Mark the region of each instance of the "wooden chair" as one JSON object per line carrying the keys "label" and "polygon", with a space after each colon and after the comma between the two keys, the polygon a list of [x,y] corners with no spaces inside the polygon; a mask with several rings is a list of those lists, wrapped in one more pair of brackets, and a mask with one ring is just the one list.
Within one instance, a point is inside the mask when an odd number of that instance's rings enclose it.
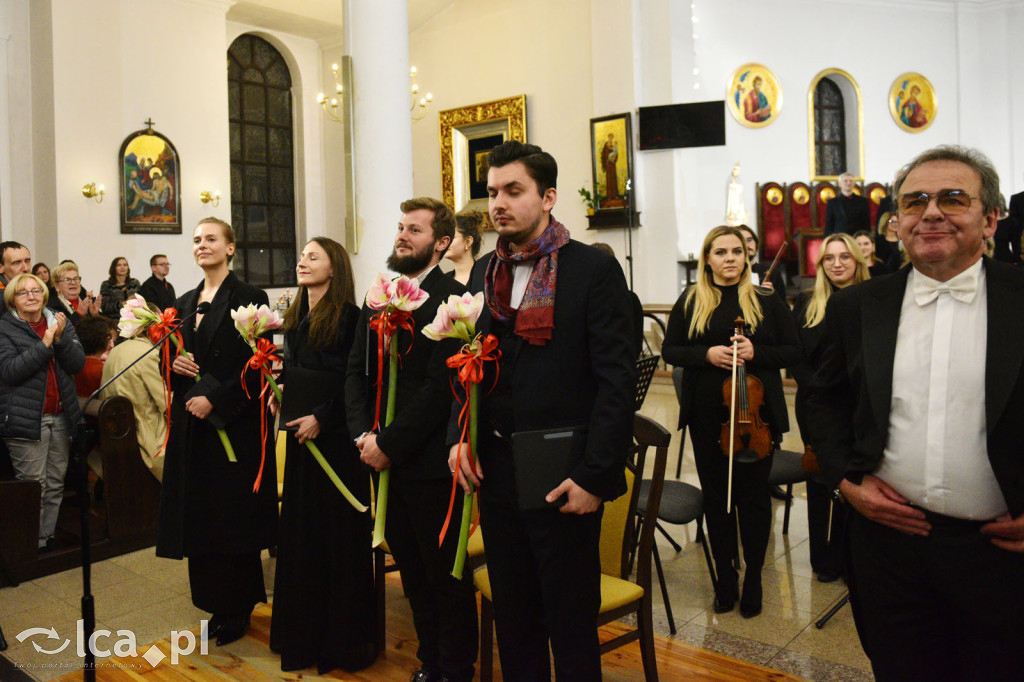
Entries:
{"label": "wooden chair", "polygon": [[[657,515],[664,481],[667,453],[671,435],[664,427],[647,417],[636,413],[634,420],[634,440],[633,455],[627,465],[627,494],[605,504],[602,520],[601,543],[601,605],[596,627],[615,621],[631,613],[636,613],[637,628],[603,643],[600,649],[602,654],[633,641],[639,641],[646,682],[657,682],[658,676],[653,637],[652,608],[651,560],[654,543],[655,524],[644,524],[641,531],[635,582],[628,580],[629,561],[633,540],[633,521],[636,512],[640,486],[635,485],[636,477],[642,475],[648,450],[653,447],[655,455],[648,499],[649,514]],[[480,680],[490,682],[493,675],[493,608],[488,570],[485,566],[474,574],[474,583],[481,595],[480,660]]]}

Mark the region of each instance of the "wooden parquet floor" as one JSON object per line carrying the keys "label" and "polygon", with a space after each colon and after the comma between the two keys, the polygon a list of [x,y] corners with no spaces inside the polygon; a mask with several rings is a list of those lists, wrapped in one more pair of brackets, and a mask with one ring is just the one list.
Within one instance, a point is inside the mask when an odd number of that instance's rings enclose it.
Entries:
{"label": "wooden parquet floor", "polygon": [[[401,585],[395,574],[388,575],[388,633],[385,651],[371,667],[355,674],[337,670],[325,676],[318,676],[313,669],[288,673],[280,671],[280,658],[268,649],[272,606],[263,604],[253,612],[250,630],[242,640],[222,648],[210,641],[207,654],[200,654],[198,644],[194,652],[171,663],[171,638],[138,647],[138,658],[105,658],[96,676],[100,682],[168,682],[222,680],[344,680],[374,682],[406,682],[419,666],[415,654],[417,644],[407,601],[401,596]],[[795,676],[748,663],[664,637],[655,636],[659,678],[664,681],[692,680],[732,682],[801,680]],[[611,682],[644,680],[639,644],[631,643],[602,656],[604,680]],[[609,639],[631,628],[621,623],[613,623],[601,629],[601,640]],[[154,666],[142,658],[155,646],[165,657]],[[64,682],[76,682],[83,677],[79,671],[60,678]],[[495,680],[502,680],[495,648]],[[198,640],[199,627],[192,630]]]}

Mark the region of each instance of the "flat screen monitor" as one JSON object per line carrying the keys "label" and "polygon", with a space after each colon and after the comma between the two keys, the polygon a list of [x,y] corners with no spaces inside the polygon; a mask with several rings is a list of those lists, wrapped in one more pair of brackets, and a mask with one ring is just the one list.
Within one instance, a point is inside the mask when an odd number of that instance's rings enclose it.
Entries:
{"label": "flat screen monitor", "polygon": [[725,100],[646,107],[639,107],[639,150],[646,150],[725,145]]}

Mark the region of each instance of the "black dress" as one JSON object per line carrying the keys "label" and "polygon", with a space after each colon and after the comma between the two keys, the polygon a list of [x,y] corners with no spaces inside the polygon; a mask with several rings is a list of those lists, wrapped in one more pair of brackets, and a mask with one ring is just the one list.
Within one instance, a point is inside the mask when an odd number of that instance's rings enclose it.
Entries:
{"label": "black dress", "polygon": [[[843,571],[844,536],[849,512],[847,505],[831,504],[830,487],[818,476],[813,476],[807,483],[809,540],[810,558],[813,571],[825,580],[839,576]],[[810,292],[805,292],[797,301],[793,310],[793,318],[798,331],[803,353],[802,361],[790,369],[798,385],[795,403],[795,412],[802,439],[805,445],[815,446],[811,427],[828,428],[828,425],[812,425],[808,415],[809,388],[814,374],[820,363],[823,350],[822,339],[825,326],[823,321],[812,327],[805,327],[805,314],[811,298]]]}
{"label": "black dress", "polygon": [[[359,513],[343,498],[304,444],[288,434],[270,641],[271,649],[281,654],[281,670],[298,670],[315,666],[322,675],[337,667],[351,672],[367,667],[376,659],[375,610],[371,540],[372,521],[369,513]],[[337,391],[331,399],[313,410],[322,430],[314,442],[352,493],[363,503],[369,505],[369,474],[362,464],[346,425],[344,394],[344,373],[360,310],[355,305],[346,305],[335,342],[325,348],[313,349],[308,346],[309,320],[305,310],[299,326],[285,334],[285,402],[287,398],[289,368],[300,367],[338,375]]]}
{"label": "black dress", "polygon": [[[741,313],[738,297],[738,285],[718,287],[723,297],[712,315],[707,330],[691,338],[688,331],[693,310],[685,307],[686,292],[679,298],[670,315],[662,354],[667,363],[684,368],[679,427],[689,427],[698,474],[705,501],[705,515],[719,582],[716,598],[730,603],[736,597],[738,578],[733,561],[737,556],[737,516],[747,569],[745,583],[753,577],[759,593],[759,575],[764,562],[771,526],[771,505],[767,483],[773,456],[750,463],[735,463],[733,475],[733,511],[726,513],[728,459],[723,453],[719,441],[723,422],[728,421],[728,410],[723,401],[723,382],[730,377],[730,371],[709,364],[706,359],[707,350],[712,346],[729,345],[734,332],[733,322]],[[800,360],[799,342],[788,309],[778,296],[758,294],[764,317],[755,331],[748,336],[754,347],[754,359],[745,364],[748,374],[757,377],[763,383],[765,400],[760,416],[769,423],[774,443],[778,444],[789,427],[780,371]]]}

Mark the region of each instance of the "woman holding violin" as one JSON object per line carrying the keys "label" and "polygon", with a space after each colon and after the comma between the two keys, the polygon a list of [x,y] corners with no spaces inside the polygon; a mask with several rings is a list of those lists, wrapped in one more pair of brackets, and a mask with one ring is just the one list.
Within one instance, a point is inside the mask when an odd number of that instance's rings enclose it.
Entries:
{"label": "woman holding violin", "polygon": [[771,527],[771,505],[768,482],[773,453],[789,425],[780,371],[800,360],[799,340],[788,309],[779,297],[760,290],[752,284],[743,233],[733,227],[719,226],[708,232],[699,258],[698,281],[684,292],[671,311],[662,352],[666,362],[684,368],[680,409],[680,428],[689,428],[705,504],[704,511],[718,578],[715,587],[714,612],[730,612],[740,596],[734,561],[737,557],[737,517],[746,565],[740,609],[742,616],[749,618],[760,614],[762,606],[761,574]]}
{"label": "woman holding violin", "polygon": [[[847,234],[834,234],[823,240],[816,263],[816,277],[813,291],[801,294],[793,308],[793,315],[798,331],[803,353],[802,361],[790,369],[799,386],[794,406],[800,433],[805,445],[804,468],[814,474],[818,471],[814,455],[808,417],[808,386],[821,361],[825,313],[828,300],[834,291],[870,279],[869,266],[858,243]],[[830,495],[830,487],[812,477],[807,484],[810,560],[813,571],[820,582],[832,582],[839,578],[843,568],[843,548],[842,535],[848,511],[845,505],[835,504]]]}

